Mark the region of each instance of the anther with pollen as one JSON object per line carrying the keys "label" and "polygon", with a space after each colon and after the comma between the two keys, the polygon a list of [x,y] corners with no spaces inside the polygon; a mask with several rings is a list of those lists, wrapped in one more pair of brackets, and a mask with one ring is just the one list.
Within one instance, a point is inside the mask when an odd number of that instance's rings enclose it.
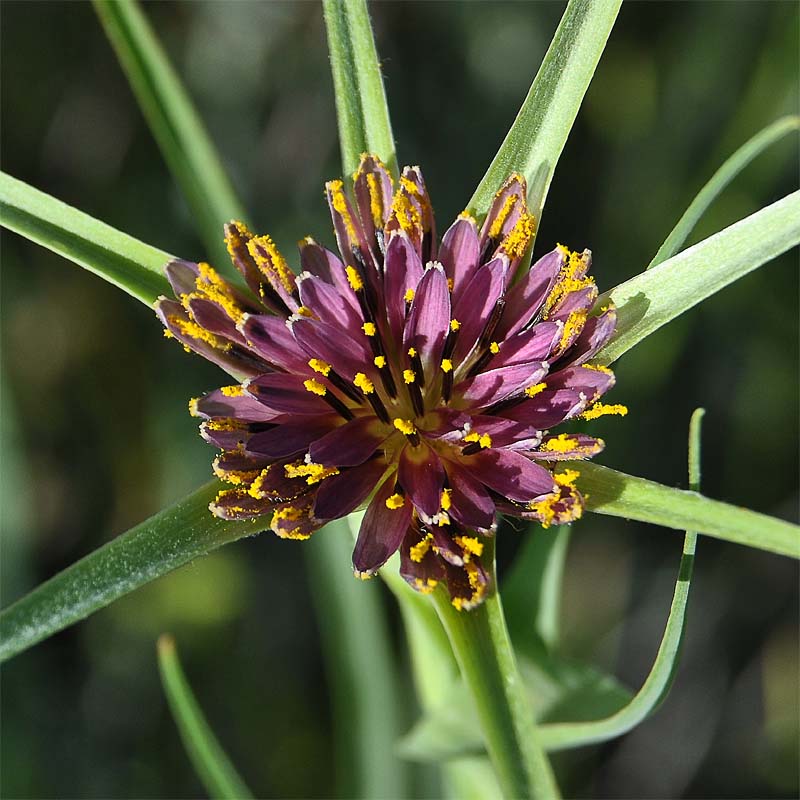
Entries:
{"label": "anther with pollen", "polygon": [[409,420],[406,420],[399,418],[393,420],[394,427],[405,435],[408,439],[411,445],[415,447],[419,445],[421,440],[413,422]]}

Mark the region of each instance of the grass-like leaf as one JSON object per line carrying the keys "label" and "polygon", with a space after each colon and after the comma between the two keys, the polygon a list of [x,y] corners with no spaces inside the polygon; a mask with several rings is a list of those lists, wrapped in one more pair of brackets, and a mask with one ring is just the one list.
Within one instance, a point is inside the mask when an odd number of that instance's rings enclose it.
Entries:
{"label": "grass-like leaf", "polygon": [[241,522],[226,522],[211,515],[207,507],[222,487],[219,481],[212,481],[174,505],[167,508],[101,547],[39,586],[0,614],[0,661],[7,659],[149,582],[222,545],[256,533],[265,528],[264,520]]}
{"label": "grass-like leaf", "polygon": [[323,5],[334,86],[343,170],[343,174],[350,175],[358,166],[360,155],[365,152],[377,154],[394,174],[398,173],[391,125],[377,53],[365,0],[323,0]]}
{"label": "grass-like leaf", "polygon": [[691,530],[716,538],[795,558],[800,558],[800,527],[782,520],[704,497],[697,492],[676,489],[587,462],[576,462],[571,465],[581,473],[578,484],[587,497],[587,508],[594,512],[647,522],[679,530]]}
{"label": "grass-like leaf", "polygon": [[158,641],[157,652],[162,685],[186,751],[198,775],[210,796],[216,800],[248,800],[253,797],[217,740],[193,694],[183,671],[172,635],[163,634]]}
{"label": "grass-like leaf", "polygon": [[160,294],[170,294],[171,290],[162,270],[172,255],[150,246],[4,173],[0,173],[0,224],[41,245],[102,277],[150,307]]}
{"label": "grass-like leaf", "polygon": [[195,218],[208,251],[223,265],[229,262],[222,240],[222,225],[232,219],[244,219],[244,213],[208,134],[187,93],[136,0],[94,0],[95,9],[113,46],[143,113],[169,167],[179,184]]}
{"label": "grass-like leaf", "polygon": [[[686,623],[686,614],[698,534],[692,531],[686,531],[679,570],[669,614],[658,652],[649,674],[638,693],[626,706],[607,718],[593,721],[549,724],[540,726],[540,733],[548,750],[557,750],[582,746],[611,739],[630,731],[654,712],[667,696],[676,672]],[[700,492],[700,435],[703,410],[698,408],[691,418],[689,436],[689,484],[692,491]]]}
{"label": "grass-like leaf", "polygon": [[611,341],[597,356],[599,362],[609,364],[656,330],[712,294],[800,243],[800,191],[796,191],[618,286],[600,297],[597,304],[599,308],[611,302],[617,306],[619,315],[616,333]]}
{"label": "grass-like leaf", "polygon": [[734,152],[721,166],[699,192],[665,240],[647,268],[652,268],[678,252],[704,213],[724,189],[759,155],[787,135],[800,130],[800,117],[795,115],[781,118],[760,131]]}
{"label": "grass-like leaf", "polygon": [[555,168],[618,13],[622,0],[570,0],[539,70],[512,126],[466,208],[478,217],[486,213],[494,193],[511,172],[516,171],[526,175],[529,189],[528,203],[538,222]]}
{"label": "grass-like leaf", "polygon": [[311,585],[331,688],[336,759],[336,796],[357,798],[396,797],[407,796],[402,763],[394,754],[394,744],[400,732],[400,708],[398,671],[378,583],[365,584],[354,579],[351,566],[352,541],[346,519],[332,522],[303,546],[311,578]]}

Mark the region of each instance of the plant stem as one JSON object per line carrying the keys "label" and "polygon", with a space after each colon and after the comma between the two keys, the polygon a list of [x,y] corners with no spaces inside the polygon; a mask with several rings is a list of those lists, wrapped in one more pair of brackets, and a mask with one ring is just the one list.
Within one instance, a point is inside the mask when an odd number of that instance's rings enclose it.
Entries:
{"label": "plant stem", "polygon": [[[437,611],[445,629],[463,677],[473,697],[481,723],[488,752],[504,795],[511,798],[559,798],[559,791],[550,764],[539,742],[533,714],[526,697],[509,637],[500,597],[496,591],[479,607],[470,611],[458,611],[451,604],[446,592],[438,590],[433,596]],[[484,565],[490,565],[493,583],[495,578],[494,549],[486,547]]]}

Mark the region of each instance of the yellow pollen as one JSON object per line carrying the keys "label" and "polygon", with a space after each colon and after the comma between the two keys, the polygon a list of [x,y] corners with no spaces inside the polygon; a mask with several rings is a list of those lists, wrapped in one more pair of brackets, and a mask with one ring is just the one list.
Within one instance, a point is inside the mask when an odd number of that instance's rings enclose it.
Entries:
{"label": "yellow pollen", "polygon": [[443,359],[441,363],[441,368],[443,372],[447,373],[453,370],[453,365],[451,359]]}
{"label": "yellow pollen", "polygon": [[410,548],[409,555],[413,562],[420,563],[431,547],[433,539],[432,534],[428,534],[419,542]]}
{"label": "yellow pollen", "polygon": [[365,322],[362,327],[363,330],[366,336],[371,337],[375,335],[377,330],[375,323],[371,322]]}
{"label": "yellow pollen", "polygon": [[517,195],[513,194],[509,194],[505,199],[504,203],[489,229],[488,238],[495,239],[499,236],[506,221],[517,201]]}
{"label": "yellow pollen", "polygon": [[444,489],[441,494],[441,509],[444,511],[448,511],[452,505],[452,501],[451,497],[452,491],[451,489]]}
{"label": "yellow pollen", "polygon": [[450,321],[450,330],[454,332],[458,331],[460,329],[461,325],[461,323],[455,318]]}
{"label": "yellow pollen", "polygon": [[343,184],[341,180],[329,181],[328,186],[331,197],[331,204],[333,208],[339,215],[345,227],[348,236],[351,240],[356,241],[357,237],[353,222],[343,190]]}
{"label": "yellow pollen", "polygon": [[244,421],[232,418],[219,418],[208,420],[204,424],[206,429],[212,431],[225,432],[242,431],[247,430],[248,424]]}
{"label": "yellow pollen", "polygon": [[331,370],[331,366],[327,362],[314,358],[313,358],[308,361],[308,365],[315,371],[325,376],[329,374]]}
{"label": "yellow pollen", "polygon": [[410,302],[414,299],[415,293],[415,288],[408,288],[404,295],[404,299],[406,302]]}
{"label": "yellow pollen", "polygon": [[359,372],[354,376],[354,385],[358,388],[365,394],[370,394],[374,392],[374,386],[371,380],[363,373]]}
{"label": "yellow pollen", "polygon": [[489,434],[482,434],[479,439],[478,442],[481,448],[484,449],[490,448],[492,444],[492,440]]}
{"label": "yellow pollen", "polygon": [[397,418],[393,420],[393,424],[396,429],[408,436],[412,435],[417,432],[415,425],[409,420],[405,420],[401,418]]}
{"label": "yellow pollen", "polygon": [[318,381],[314,379],[308,379],[304,381],[304,386],[308,392],[315,394],[319,396],[325,396],[327,392],[326,387]]}
{"label": "yellow pollen", "polygon": [[523,213],[512,230],[504,239],[501,246],[503,250],[511,259],[520,258],[525,252],[532,238],[535,231],[535,221],[533,215],[527,213]]}
{"label": "yellow pollen", "polygon": [[579,445],[578,440],[573,439],[567,434],[563,433],[551,439],[550,439],[542,445],[542,451],[557,453],[569,452],[576,449]]}
{"label": "yellow pollen", "polygon": [[402,188],[406,190],[409,194],[414,195],[419,195],[419,189],[416,183],[415,183],[408,178],[403,175],[400,179],[400,184]]}
{"label": "yellow pollen", "polygon": [[453,278],[448,278],[447,281],[449,291],[452,292],[454,287],[454,282]]}
{"label": "yellow pollen", "polygon": [[232,347],[232,343],[212,333],[193,321],[176,315],[168,316],[168,321],[176,327],[180,333],[184,335],[205,343],[216,349],[227,351]]}
{"label": "yellow pollen", "polygon": [[222,480],[235,485],[239,485],[252,482],[259,474],[259,470],[229,470],[220,466],[218,457],[212,463],[212,467],[215,474]]}
{"label": "yellow pollen", "polygon": [[230,386],[224,386],[220,388],[221,393],[225,396],[230,397],[236,397],[243,396],[245,392],[244,388],[240,385],[232,385]]}
{"label": "yellow pollen", "polygon": [[399,509],[403,507],[405,502],[403,495],[396,493],[386,499],[385,504],[387,508],[391,510],[395,510]]}
{"label": "yellow pollen", "polygon": [[384,368],[386,365],[386,359],[384,355],[380,355],[375,357],[373,361],[374,365],[380,369]]}
{"label": "yellow pollen", "polygon": [[566,469],[562,472],[554,475],[557,484],[563,487],[573,487],[577,479],[580,475],[579,471],[570,469]]}
{"label": "yellow pollen", "polygon": [[585,363],[580,366],[608,375],[613,375],[613,371],[609,368],[605,366],[601,365],[597,365],[588,363]]}
{"label": "yellow pollen", "polygon": [[403,375],[404,381],[407,385],[413,383],[416,379],[416,374],[412,369],[407,369],[403,371]]}
{"label": "yellow pollen", "polygon": [[308,307],[304,306],[299,306],[296,313],[300,315],[305,317],[310,318],[314,316],[312,311]]}
{"label": "yellow pollen", "polygon": [[415,578],[414,583],[416,590],[422,594],[431,594],[438,584],[437,580],[433,578],[421,579],[423,578]]}
{"label": "yellow pollen", "polygon": [[292,293],[295,288],[295,277],[284,258],[268,235],[264,235],[248,240],[247,248],[259,268],[269,279],[276,278],[287,293]]}
{"label": "yellow pollen", "polygon": [[559,346],[561,348],[565,348],[579,335],[585,324],[587,316],[587,312],[583,310],[577,309],[569,314],[567,320],[565,321]]}
{"label": "yellow pollen", "polygon": [[627,407],[621,404],[607,405],[600,402],[596,403],[580,415],[584,420],[592,420],[607,415],[616,415],[623,416],[627,415],[628,411]]}
{"label": "yellow pollen", "polygon": [[492,354],[498,354],[500,350],[499,344],[495,341],[494,341],[490,343],[490,345],[489,349]]}
{"label": "yellow pollen", "polygon": [[455,539],[456,543],[460,545],[466,554],[474,555],[480,557],[484,548],[484,544],[474,537],[462,536],[457,536]]}
{"label": "yellow pollen", "polygon": [[209,264],[202,262],[198,264],[200,273],[195,282],[195,291],[189,294],[181,295],[180,299],[187,311],[191,313],[189,303],[192,298],[208,300],[220,306],[227,315],[236,322],[241,321],[244,312],[239,303],[232,288]]}
{"label": "yellow pollen", "polygon": [[407,352],[410,358],[414,358],[416,356],[417,352],[415,348],[411,347]]}
{"label": "yellow pollen", "polygon": [[346,274],[349,285],[355,291],[363,289],[363,281],[354,267],[350,266],[346,266]]}
{"label": "yellow pollen", "polygon": [[313,485],[333,475],[339,474],[338,468],[334,467],[324,467],[323,465],[312,462],[308,463],[301,462],[294,464],[285,464],[284,471],[288,478],[299,478],[304,477],[309,485]]}
{"label": "yellow pollen", "polygon": [[196,417],[200,416],[198,407],[198,403],[200,398],[190,398],[188,405],[190,415]]}
{"label": "yellow pollen", "polygon": [[530,386],[525,389],[525,394],[530,398],[534,397],[546,389],[546,383],[540,383]]}
{"label": "yellow pollen", "polygon": [[370,209],[375,227],[378,228],[383,228],[383,203],[377,176],[373,173],[367,173],[366,178],[370,200]]}

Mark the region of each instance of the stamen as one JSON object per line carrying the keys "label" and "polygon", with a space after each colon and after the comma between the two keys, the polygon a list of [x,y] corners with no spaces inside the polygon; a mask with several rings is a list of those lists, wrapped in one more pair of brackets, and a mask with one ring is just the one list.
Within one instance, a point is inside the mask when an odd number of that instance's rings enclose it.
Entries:
{"label": "stamen", "polygon": [[362,327],[363,330],[366,336],[372,337],[376,335],[377,330],[376,326],[374,322],[365,322]]}
{"label": "stamen", "polygon": [[580,417],[586,420],[592,420],[607,415],[616,415],[623,416],[627,415],[628,411],[627,407],[621,404],[609,405],[598,402],[581,414]]}
{"label": "stamen", "polygon": [[304,386],[308,392],[315,394],[324,398],[327,393],[327,390],[325,386],[315,379],[308,379],[304,381]]}
{"label": "stamen", "polygon": [[371,380],[364,373],[359,372],[355,376],[353,383],[366,395],[372,394],[374,391],[374,386]]}
{"label": "stamen", "polygon": [[403,373],[404,382],[407,384],[412,384],[416,379],[416,373],[410,369],[406,369]]}
{"label": "stamen", "polygon": [[409,420],[405,420],[401,418],[395,418],[392,423],[396,429],[408,436],[416,433],[416,428],[413,422]]}
{"label": "stamen", "polygon": [[320,373],[324,376],[328,376],[331,370],[331,365],[319,359],[313,358],[308,361],[308,365],[316,372]]}
{"label": "stamen", "polygon": [[392,495],[386,499],[385,504],[388,509],[392,510],[396,510],[401,508],[404,506],[405,500],[404,496],[397,492]]}

